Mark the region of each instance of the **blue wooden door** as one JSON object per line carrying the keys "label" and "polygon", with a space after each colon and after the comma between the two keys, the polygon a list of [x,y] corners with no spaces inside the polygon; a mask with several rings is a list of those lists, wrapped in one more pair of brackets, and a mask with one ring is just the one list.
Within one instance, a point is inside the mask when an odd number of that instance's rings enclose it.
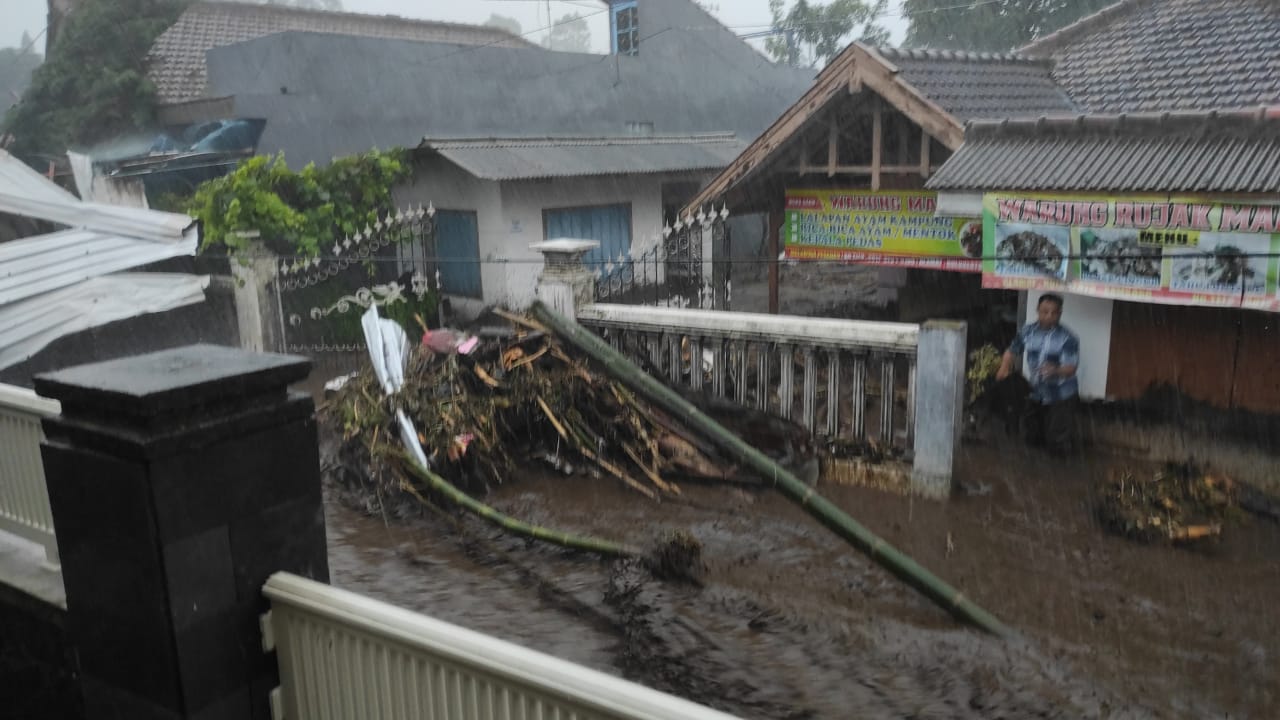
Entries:
{"label": "blue wooden door", "polygon": [[600,243],[599,247],[583,259],[592,268],[611,262],[617,262],[620,256],[629,257],[631,245],[631,209],[629,204],[549,210],[545,211],[546,240],[565,238],[594,240]]}
{"label": "blue wooden door", "polygon": [[446,294],[478,298],[482,298],[481,273],[477,217],[475,212],[439,210],[436,216],[437,255],[442,287]]}

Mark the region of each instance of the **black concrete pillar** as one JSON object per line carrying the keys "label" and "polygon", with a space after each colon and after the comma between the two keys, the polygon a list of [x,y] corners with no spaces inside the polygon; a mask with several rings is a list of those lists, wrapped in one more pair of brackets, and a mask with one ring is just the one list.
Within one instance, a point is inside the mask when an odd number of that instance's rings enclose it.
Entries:
{"label": "black concrete pillar", "polygon": [[35,377],[36,392],[62,402],[62,416],[46,421],[43,455],[66,588],[70,633],[80,658],[87,720],[269,718],[268,693],[277,684],[275,658],[262,652],[259,615],[268,608],[260,588],[270,574],[281,569],[326,582],[328,573],[313,402],[307,396],[288,393],[287,384],[306,378],[311,364],[302,358],[199,345],[73,368]]}

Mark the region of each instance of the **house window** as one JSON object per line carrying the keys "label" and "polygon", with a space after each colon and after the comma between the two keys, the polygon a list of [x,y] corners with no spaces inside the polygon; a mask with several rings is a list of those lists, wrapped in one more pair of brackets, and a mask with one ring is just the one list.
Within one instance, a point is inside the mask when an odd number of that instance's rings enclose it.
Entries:
{"label": "house window", "polygon": [[600,246],[584,257],[584,262],[594,269],[612,262],[617,263],[620,257],[629,257],[631,245],[631,204],[612,205],[544,210],[544,223],[545,239],[585,239],[599,242]]}
{"label": "house window", "polygon": [[639,42],[638,29],[638,13],[636,0],[631,0],[624,2],[615,2],[611,8],[611,29],[613,41],[613,52],[622,55],[637,55]]}

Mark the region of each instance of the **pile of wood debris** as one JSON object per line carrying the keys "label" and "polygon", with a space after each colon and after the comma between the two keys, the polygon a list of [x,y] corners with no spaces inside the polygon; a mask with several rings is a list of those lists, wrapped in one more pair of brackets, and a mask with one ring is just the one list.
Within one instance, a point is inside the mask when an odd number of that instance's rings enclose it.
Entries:
{"label": "pile of wood debris", "polygon": [[[473,334],[428,330],[405,364],[405,384],[393,400],[412,420],[432,472],[458,487],[475,494],[519,476],[535,464],[567,474],[585,472],[621,483],[652,499],[681,494],[675,478],[746,482],[754,481],[676,419],[634,395],[622,383],[597,370],[536,321],[501,312],[502,325],[494,325],[495,315]],[[385,398],[372,371],[367,368],[344,384],[325,404],[324,421],[341,436],[340,454],[351,465],[364,466],[363,476],[381,491],[406,490],[410,474],[405,466],[391,398]],[[734,406],[729,408],[708,407],[708,413],[738,424],[745,432],[772,433],[760,445],[777,447],[779,460],[805,462],[808,436],[801,427]]]}
{"label": "pile of wood debris", "polygon": [[1193,462],[1169,462],[1152,474],[1140,474],[1128,469],[1113,472],[1098,483],[1096,498],[1098,516],[1105,528],[1120,535],[1143,542],[1190,542],[1221,536],[1224,524],[1240,515],[1238,486],[1227,476],[1209,471]]}

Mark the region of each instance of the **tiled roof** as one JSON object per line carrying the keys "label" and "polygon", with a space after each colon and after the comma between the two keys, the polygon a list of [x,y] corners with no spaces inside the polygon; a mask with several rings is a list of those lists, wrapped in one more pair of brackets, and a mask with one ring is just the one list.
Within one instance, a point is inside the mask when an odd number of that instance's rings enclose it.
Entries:
{"label": "tiled roof", "polygon": [[989,118],[1022,117],[1074,113],[1080,110],[1052,80],[1049,62],[1011,54],[967,53],[951,51],[876,49],[877,54],[897,68],[899,76],[958,120]]}
{"label": "tiled roof", "polygon": [[1053,78],[1086,112],[1105,113],[1201,109],[1229,109],[1274,104],[1280,100],[1280,2],[1274,0],[1125,0],[1022,49],[1023,53],[1051,58],[1054,62]]}
{"label": "tiled roof", "polygon": [[377,38],[475,45],[493,44],[509,47],[532,47],[531,43],[500,29],[481,26],[405,19],[390,15],[382,16],[309,10],[283,6],[204,1],[195,3],[182,14],[176,23],[159,36],[151,48],[149,76],[156,87],[160,103],[167,104],[195,99],[204,95],[207,75],[206,52],[211,49],[287,31],[306,31]]}
{"label": "tiled roof", "polygon": [[577,177],[705,170],[717,170],[729,164],[745,146],[731,134],[602,138],[491,139],[477,140],[425,140],[421,147],[434,150],[480,179],[507,180],[558,177]]}
{"label": "tiled roof", "polygon": [[1197,112],[1125,115],[1093,115],[1051,120],[995,121],[973,122],[966,127],[966,141],[926,185],[935,190],[1005,190],[1190,193],[1280,193],[1280,107],[1246,112]]}

